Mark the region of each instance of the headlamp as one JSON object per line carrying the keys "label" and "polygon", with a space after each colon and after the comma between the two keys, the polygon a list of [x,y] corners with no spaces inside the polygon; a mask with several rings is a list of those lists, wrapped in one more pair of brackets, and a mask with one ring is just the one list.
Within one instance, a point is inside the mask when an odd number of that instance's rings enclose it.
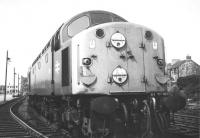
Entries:
{"label": "headlamp", "polygon": [[83,58],[82,60],[82,64],[88,66],[89,66],[93,63],[92,62],[91,58]]}
{"label": "headlamp", "polygon": [[113,71],[112,76],[112,77],[115,83],[120,84],[122,84],[127,80],[128,76],[127,71],[123,68],[119,66]]}
{"label": "headlamp", "polygon": [[116,48],[120,48],[124,47],[126,42],[125,39],[124,35],[118,32],[114,34],[111,36],[111,42],[112,46],[114,46]]}

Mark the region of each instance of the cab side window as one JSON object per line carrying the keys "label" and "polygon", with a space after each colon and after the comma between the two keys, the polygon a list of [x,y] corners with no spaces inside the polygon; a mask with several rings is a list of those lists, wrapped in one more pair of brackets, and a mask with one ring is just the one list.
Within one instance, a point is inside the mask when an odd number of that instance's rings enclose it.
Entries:
{"label": "cab side window", "polygon": [[112,18],[110,14],[102,13],[92,13],[91,16],[91,23],[93,26],[96,25],[104,23],[112,22]]}
{"label": "cab side window", "polygon": [[68,27],[68,35],[71,36],[71,37],[85,29],[89,27],[90,23],[88,16],[83,16],[79,18],[72,22]]}
{"label": "cab side window", "polygon": [[67,49],[62,50],[62,86],[69,86],[70,84],[70,70],[69,65],[70,67],[70,63],[69,60],[70,62],[69,56],[70,52],[69,54],[69,47],[65,48]]}
{"label": "cab side window", "polygon": [[118,16],[114,16],[113,18],[113,22],[128,22],[126,20]]}
{"label": "cab side window", "polygon": [[59,32],[60,31],[56,32],[56,34],[53,39],[53,42],[55,51],[59,50],[60,48],[60,41]]}

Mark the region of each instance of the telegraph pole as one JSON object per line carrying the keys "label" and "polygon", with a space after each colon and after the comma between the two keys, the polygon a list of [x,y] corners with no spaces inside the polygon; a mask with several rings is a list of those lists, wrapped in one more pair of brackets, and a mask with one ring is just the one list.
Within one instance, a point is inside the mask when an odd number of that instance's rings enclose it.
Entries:
{"label": "telegraph pole", "polygon": [[16,75],[15,70],[15,66],[14,68],[14,83],[13,81],[14,87],[13,91],[14,93],[12,94],[15,94],[15,73]]}
{"label": "telegraph pole", "polygon": [[4,103],[6,100],[6,95],[7,81],[7,69],[8,61],[10,58],[8,56],[8,51],[7,49],[6,62],[6,67],[5,80],[5,85],[4,98]]}
{"label": "telegraph pole", "polygon": [[19,95],[19,73],[18,75],[18,97]]}

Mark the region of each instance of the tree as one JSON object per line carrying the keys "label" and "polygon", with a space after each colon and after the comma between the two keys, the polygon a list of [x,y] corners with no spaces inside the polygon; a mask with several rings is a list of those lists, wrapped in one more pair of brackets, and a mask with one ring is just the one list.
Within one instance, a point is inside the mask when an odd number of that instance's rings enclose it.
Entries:
{"label": "tree", "polygon": [[28,78],[26,77],[21,76],[21,91],[24,92],[28,91]]}
{"label": "tree", "polygon": [[183,90],[184,90],[186,95],[191,98],[194,98],[195,95],[197,99],[200,94],[200,75],[192,75],[190,76],[182,77],[178,78],[177,83],[178,87]]}

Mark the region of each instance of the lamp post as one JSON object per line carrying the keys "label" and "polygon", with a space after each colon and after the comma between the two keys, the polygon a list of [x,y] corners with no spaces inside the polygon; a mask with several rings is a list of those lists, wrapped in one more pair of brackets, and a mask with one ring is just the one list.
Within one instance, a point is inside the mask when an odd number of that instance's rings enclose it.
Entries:
{"label": "lamp post", "polygon": [[6,95],[7,81],[7,68],[8,62],[10,59],[8,56],[8,51],[7,49],[6,62],[6,66],[5,79],[5,85],[4,98],[4,103],[6,100]]}
{"label": "lamp post", "polygon": [[18,97],[19,95],[19,73],[18,75]]}
{"label": "lamp post", "polygon": [[15,94],[15,77],[16,73],[15,72],[15,67],[14,70],[14,77],[13,84],[14,84],[13,91],[14,96]]}

